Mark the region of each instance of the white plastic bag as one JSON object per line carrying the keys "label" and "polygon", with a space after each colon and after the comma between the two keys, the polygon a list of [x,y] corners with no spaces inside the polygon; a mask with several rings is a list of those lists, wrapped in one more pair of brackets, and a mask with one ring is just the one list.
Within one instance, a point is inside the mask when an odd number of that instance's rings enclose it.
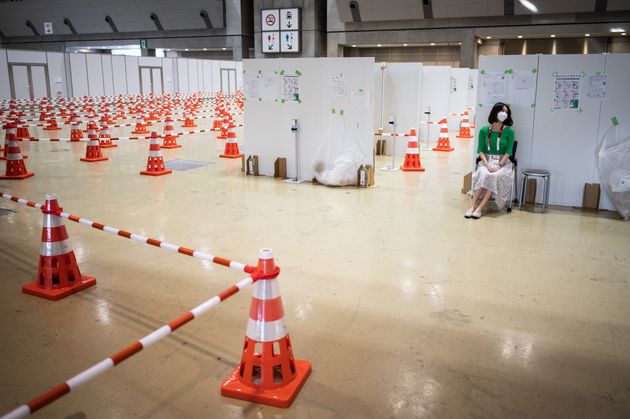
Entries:
{"label": "white plastic bag", "polygon": [[356,133],[348,124],[343,115],[343,111],[336,113],[334,110],[329,119],[328,125],[320,144],[315,153],[312,165],[317,181],[326,185],[335,186],[356,185],[357,181],[357,171],[360,165],[365,162],[366,157],[362,152],[360,148]]}
{"label": "white plastic bag", "polygon": [[603,140],[598,150],[598,165],[601,181],[610,199],[621,216],[626,220],[630,219],[630,124],[618,124],[611,127],[604,135]]}

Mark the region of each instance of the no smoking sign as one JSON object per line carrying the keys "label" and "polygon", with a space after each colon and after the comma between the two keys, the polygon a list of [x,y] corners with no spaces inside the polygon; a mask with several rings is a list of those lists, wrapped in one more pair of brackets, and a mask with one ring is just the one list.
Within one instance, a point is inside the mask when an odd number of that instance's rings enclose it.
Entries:
{"label": "no smoking sign", "polygon": [[261,20],[262,24],[262,31],[279,31],[279,9],[270,9],[268,10],[261,10],[262,16]]}

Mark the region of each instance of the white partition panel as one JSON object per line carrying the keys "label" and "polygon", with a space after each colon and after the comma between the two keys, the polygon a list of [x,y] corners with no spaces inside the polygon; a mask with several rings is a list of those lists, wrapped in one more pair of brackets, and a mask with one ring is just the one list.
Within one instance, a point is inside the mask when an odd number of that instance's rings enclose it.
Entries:
{"label": "white partition panel", "polygon": [[12,50],[7,50],[8,62],[11,63],[17,63],[40,64],[47,64],[46,53],[41,51],[34,51]]}
{"label": "white partition panel", "polygon": [[101,55],[102,65],[103,79],[104,91],[104,95],[109,96],[113,96],[114,94],[113,71],[112,66],[112,55]]}
{"label": "white partition panel", "polygon": [[213,88],[213,84],[212,61],[208,60],[199,60],[202,64],[203,91],[206,92],[212,93],[214,92]]}
{"label": "white partition panel", "polygon": [[162,59],[157,57],[138,57],[138,65],[141,66],[158,67],[162,67]]}
{"label": "white partition panel", "polygon": [[125,57],[116,55],[117,56],[112,56],[112,70],[113,78],[114,94],[117,95],[127,95],[127,82],[125,61]]}
{"label": "white partition panel", "polygon": [[89,91],[87,69],[86,59],[85,54],[78,54],[70,54],[70,68],[72,83],[73,96],[76,97],[89,96]]}
{"label": "white partition panel", "polygon": [[127,94],[131,95],[135,95],[140,94],[140,81],[138,61],[139,57],[129,56],[125,56],[126,73],[127,81]]}
{"label": "white partition panel", "polygon": [[182,93],[189,93],[188,66],[188,59],[178,58],[177,59],[178,86],[178,91]]}
{"label": "white partition panel", "polygon": [[[601,103],[599,130],[597,137],[600,143],[603,136],[612,125],[611,118],[616,116],[620,123],[630,123],[630,54],[606,54],[605,73],[607,76],[607,87],[606,98]],[[601,195],[600,207],[607,209],[615,208],[604,190]],[[599,183],[600,179],[599,173],[596,163],[593,169],[592,182]]]}
{"label": "white partition panel", "polygon": [[199,90],[198,70],[197,63],[197,59],[188,59],[188,92],[195,92]]}
{"label": "white partition panel", "polygon": [[[248,104],[245,109],[245,150],[248,155],[254,154],[259,156],[259,168],[262,175],[273,175],[274,162],[277,157],[286,157],[288,176],[295,176],[295,145],[290,128],[292,119],[298,119],[298,140],[300,151],[301,179],[311,180],[313,176],[312,165],[315,151],[322,141],[332,116],[331,109],[335,108],[337,112],[343,109],[348,126],[356,132],[360,147],[365,157],[364,163],[372,164],[373,126],[373,115],[370,109],[373,86],[373,58],[307,58],[303,59],[266,59],[244,60],[244,82]],[[291,100],[282,101],[281,86],[284,78],[298,80],[300,102]],[[264,86],[277,86],[272,92]],[[251,83],[260,74],[260,82]],[[260,97],[252,97],[253,92]],[[253,84],[260,87],[252,89]]]}
{"label": "white partition panel", "polygon": [[476,114],[476,103],[477,95],[478,77],[479,71],[476,69],[469,69],[469,76],[468,89],[466,109],[469,113],[469,119],[471,124],[475,124]]}
{"label": "white partition panel", "polygon": [[[535,107],[533,106],[535,101],[538,65],[538,56],[534,55],[519,56],[514,54],[509,56],[481,56],[479,62],[479,77],[478,81],[475,138],[472,160],[476,160],[477,154],[478,135],[481,127],[488,125],[488,114],[496,101],[509,102],[512,113],[513,127],[515,134],[515,139],[518,143],[516,155],[520,170],[531,166],[531,153],[533,142],[534,120]],[[518,89],[512,89],[515,76],[530,79],[531,85],[528,90]],[[503,95],[499,94],[501,89],[506,89]],[[512,74],[505,74],[511,69]]]}
{"label": "white partition panel", "polygon": [[449,131],[458,131],[461,119],[461,115],[466,110],[468,97],[469,85],[469,68],[452,68],[449,90],[449,115],[448,117]]}
{"label": "white partition panel", "polygon": [[51,52],[47,52],[48,74],[49,79],[50,93],[52,97],[64,97],[68,96],[67,89],[64,57],[64,53]]}
{"label": "white partition panel", "polygon": [[48,81],[46,75],[46,71],[44,66],[31,66],[31,87],[33,94],[33,98],[37,100],[49,96],[48,87]]}
{"label": "white partition panel", "polygon": [[163,76],[164,84],[163,88],[165,93],[174,93],[175,91],[174,81],[173,66],[173,58],[163,58],[162,60]]}
{"label": "white partition panel", "polygon": [[[447,66],[423,66],[421,97],[421,116],[423,121],[429,120],[436,122],[448,116],[449,102],[449,91],[451,67]],[[433,144],[437,141],[439,133],[438,125],[434,125],[423,127],[420,133],[421,141]]]}
{"label": "white partition panel", "polygon": [[219,61],[211,61],[212,65],[212,75],[213,93],[221,90],[221,62]]}
{"label": "white partition panel", "polygon": [[201,59],[197,60],[197,65],[198,85],[198,90],[201,91],[206,91],[204,88],[204,80],[203,65],[203,61],[205,61]]}
{"label": "white partition panel", "polygon": [[89,91],[91,96],[103,96],[104,94],[103,67],[102,69],[101,54],[86,54],[87,69],[88,83]]}
{"label": "white partition panel", "polygon": [[6,50],[0,50],[0,99],[10,99],[11,97],[10,85],[8,69],[7,52]]}
{"label": "white partition panel", "polygon": [[237,89],[242,89],[243,87],[243,68],[242,61],[238,62],[235,62],[236,73],[236,77]]}
{"label": "white partition panel", "polygon": [[[598,126],[601,104],[601,100],[590,100],[586,98],[587,88],[587,75],[605,71],[605,55],[581,55],[541,55],[539,63],[534,133],[531,162],[531,166],[550,170],[552,174],[551,179],[550,204],[570,206],[581,206],[582,202],[584,183],[591,181],[595,163],[595,152],[598,135]],[[555,84],[557,75],[581,75],[579,82],[569,82],[579,84],[579,102],[576,109],[554,109]],[[561,89],[561,95],[566,91],[570,89]],[[609,85],[609,91],[616,87]]]}

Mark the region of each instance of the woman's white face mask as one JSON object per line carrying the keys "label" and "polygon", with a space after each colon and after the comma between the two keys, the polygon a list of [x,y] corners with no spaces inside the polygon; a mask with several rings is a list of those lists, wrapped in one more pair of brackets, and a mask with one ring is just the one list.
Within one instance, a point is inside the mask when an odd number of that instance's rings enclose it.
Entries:
{"label": "woman's white face mask", "polygon": [[502,111],[497,114],[497,119],[501,122],[505,121],[507,119],[508,115],[506,112]]}

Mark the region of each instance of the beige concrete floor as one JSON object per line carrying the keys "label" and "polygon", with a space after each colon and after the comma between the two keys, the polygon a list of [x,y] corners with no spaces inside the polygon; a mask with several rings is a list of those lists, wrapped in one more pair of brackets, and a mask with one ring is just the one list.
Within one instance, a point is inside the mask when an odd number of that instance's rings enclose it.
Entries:
{"label": "beige concrete floor", "polygon": [[[377,187],[366,190],[287,184],[268,178],[247,177],[240,174],[240,162],[216,158],[223,143],[206,134],[179,139],[184,148],[164,151],[165,157],[209,161],[209,166],[153,179],[138,174],[146,162],[148,141],[122,141],[117,149],[103,150],[111,161],[92,164],[79,162],[86,144],[30,142],[27,164],[37,175],[26,181],[0,181],[0,190],[41,201],[45,193],[56,192],[65,210],[95,221],[253,264],[259,248],[272,247],[282,271],[280,281],[296,357],[313,361],[313,373],[292,407],[284,411],[221,397],[218,388],[239,361],[250,299],[249,291],[238,294],[215,310],[35,415],[40,418],[419,418],[630,418],[630,224],[612,216],[585,215],[571,209],[553,208],[546,214],[515,210],[511,215],[494,211],[477,222],[462,218],[469,202],[460,192],[462,176],[469,170],[470,140],[454,140],[455,153],[422,153],[427,173],[377,173]],[[55,303],[20,293],[21,285],[35,278],[42,214],[2,200],[0,206],[17,212],[0,218],[0,413],[11,409],[108,356],[241,279],[242,274],[70,223],[66,225],[83,273],[97,277],[98,286]],[[390,161],[379,157],[379,168]]]}

